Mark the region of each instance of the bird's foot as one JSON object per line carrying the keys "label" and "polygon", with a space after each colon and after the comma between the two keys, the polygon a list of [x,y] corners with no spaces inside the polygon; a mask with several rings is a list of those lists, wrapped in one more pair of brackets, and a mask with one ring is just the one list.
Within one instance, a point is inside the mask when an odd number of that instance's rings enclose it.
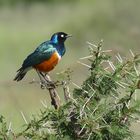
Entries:
{"label": "bird's foot", "polygon": [[48,90],[49,89],[57,87],[56,86],[56,82],[52,81],[47,81]]}
{"label": "bird's foot", "polygon": [[57,86],[57,82],[51,81],[42,81],[40,82],[41,88],[42,89],[48,89],[55,88]]}
{"label": "bird's foot", "polygon": [[44,81],[41,81],[40,84],[41,89],[45,89],[46,87],[46,85]]}

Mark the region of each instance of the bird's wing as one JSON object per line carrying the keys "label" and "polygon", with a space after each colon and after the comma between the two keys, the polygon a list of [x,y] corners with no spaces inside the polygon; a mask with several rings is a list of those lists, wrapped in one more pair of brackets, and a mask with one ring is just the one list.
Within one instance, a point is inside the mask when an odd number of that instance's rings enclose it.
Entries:
{"label": "bird's wing", "polygon": [[50,60],[49,59],[51,56],[56,50],[53,46],[52,44],[45,42],[43,43],[31,54],[25,59],[23,63],[22,68],[27,68],[33,66],[34,66],[41,63],[46,60]]}

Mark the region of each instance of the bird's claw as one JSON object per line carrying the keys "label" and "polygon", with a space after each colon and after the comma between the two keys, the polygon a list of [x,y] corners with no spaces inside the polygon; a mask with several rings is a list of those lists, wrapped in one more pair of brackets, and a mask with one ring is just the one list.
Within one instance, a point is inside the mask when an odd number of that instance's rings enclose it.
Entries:
{"label": "bird's claw", "polygon": [[57,87],[56,86],[55,82],[51,81],[50,80],[47,84],[47,85],[49,89],[53,88]]}
{"label": "bird's claw", "polygon": [[40,85],[41,89],[45,89],[46,87],[45,82],[40,82]]}
{"label": "bird's claw", "polygon": [[41,88],[42,89],[49,88],[47,89],[55,88],[56,87],[56,83],[58,82],[48,81],[46,82],[42,81],[40,82]]}

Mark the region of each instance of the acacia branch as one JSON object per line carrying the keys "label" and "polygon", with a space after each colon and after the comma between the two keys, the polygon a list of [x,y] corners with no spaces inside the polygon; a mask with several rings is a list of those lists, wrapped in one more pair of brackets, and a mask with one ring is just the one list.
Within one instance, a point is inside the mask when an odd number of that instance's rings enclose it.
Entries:
{"label": "acacia branch", "polygon": [[[52,107],[53,105],[55,109],[59,109],[60,105],[60,97],[59,97],[57,92],[56,89],[55,84],[53,84],[48,88],[47,88],[50,94],[51,100]],[[46,77],[45,77],[47,84],[48,82],[53,83],[51,79],[50,80],[50,76],[46,75]]]}

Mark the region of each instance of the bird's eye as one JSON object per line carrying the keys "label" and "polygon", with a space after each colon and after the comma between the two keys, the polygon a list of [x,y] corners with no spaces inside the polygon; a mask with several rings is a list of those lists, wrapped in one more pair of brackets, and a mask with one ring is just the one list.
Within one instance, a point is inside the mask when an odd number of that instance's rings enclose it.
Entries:
{"label": "bird's eye", "polygon": [[64,36],[62,33],[61,37],[63,38]]}

